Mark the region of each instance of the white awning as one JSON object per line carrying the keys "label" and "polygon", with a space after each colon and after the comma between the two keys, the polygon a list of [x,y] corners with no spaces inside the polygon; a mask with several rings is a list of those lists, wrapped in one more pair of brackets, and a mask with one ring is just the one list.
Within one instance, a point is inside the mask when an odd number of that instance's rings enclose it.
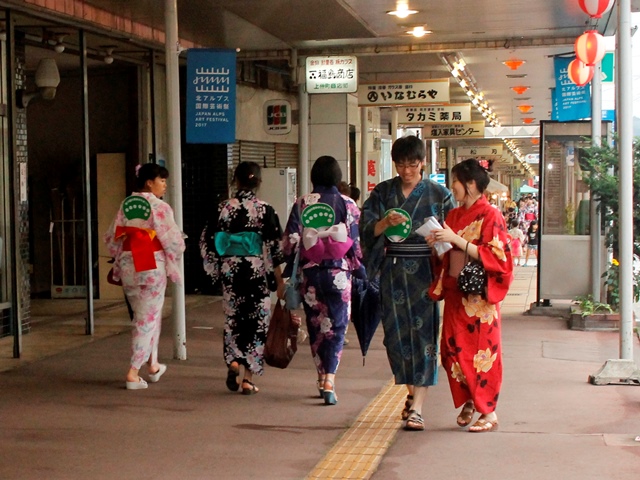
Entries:
{"label": "white awning", "polygon": [[495,193],[508,192],[509,188],[505,185],[491,178],[488,186],[486,190],[490,193]]}

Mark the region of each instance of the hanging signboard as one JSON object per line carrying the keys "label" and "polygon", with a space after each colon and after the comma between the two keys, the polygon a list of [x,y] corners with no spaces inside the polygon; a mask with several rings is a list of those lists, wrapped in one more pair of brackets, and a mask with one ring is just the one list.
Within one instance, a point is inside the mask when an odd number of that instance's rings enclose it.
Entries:
{"label": "hanging signboard", "polygon": [[358,87],[357,80],[358,76],[357,69],[357,57],[353,56],[327,56],[315,57],[311,56],[306,58],[306,89],[309,94],[320,93],[352,93],[357,91]]}
{"label": "hanging signboard", "polygon": [[388,106],[417,105],[435,103],[439,103],[444,104],[449,103],[450,98],[449,91],[449,79],[429,80],[413,82],[391,83],[361,84],[358,90],[358,106]]}
{"label": "hanging signboard", "polygon": [[263,118],[265,131],[270,134],[280,135],[290,133],[292,127],[291,116],[291,104],[286,100],[271,100],[266,102],[265,101]]}
{"label": "hanging signboard", "polygon": [[578,86],[571,81],[568,76],[568,65],[576,57],[554,57],[555,84],[556,86],[552,96],[552,103],[554,111],[551,117],[561,122],[571,121],[589,118],[591,115],[591,102],[590,85],[588,84],[582,87]]}
{"label": "hanging signboard", "polygon": [[429,125],[423,129],[424,138],[434,139],[435,138],[484,138],[484,130],[485,126],[484,122],[481,121],[477,122],[473,122],[438,124]]}
{"label": "hanging signboard", "polygon": [[464,146],[456,147],[456,155],[459,157],[484,156],[502,156],[503,149],[501,145],[496,146],[476,146],[468,147]]}
{"label": "hanging signboard", "polygon": [[229,49],[189,49],[187,54],[186,111],[186,143],[205,143],[210,144],[235,143],[236,113],[236,51]]}
{"label": "hanging signboard", "polygon": [[455,122],[466,122],[471,121],[471,112],[470,103],[465,104],[455,104],[432,106],[424,106],[398,107],[398,123],[401,125],[424,125],[436,123]]}

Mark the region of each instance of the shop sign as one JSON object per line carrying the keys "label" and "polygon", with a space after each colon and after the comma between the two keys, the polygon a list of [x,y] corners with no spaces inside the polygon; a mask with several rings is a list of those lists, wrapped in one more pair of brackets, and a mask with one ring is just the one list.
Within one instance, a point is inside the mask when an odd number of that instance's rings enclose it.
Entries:
{"label": "shop sign", "polygon": [[471,121],[471,113],[470,104],[455,104],[432,106],[422,106],[398,107],[398,123],[401,125],[424,125],[436,123],[455,122],[466,122]]}
{"label": "shop sign", "polygon": [[434,139],[435,138],[484,138],[484,122],[478,121],[480,122],[470,122],[451,124],[437,124],[429,125],[423,129],[424,138]]}
{"label": "shop sign", "polygon": [[313,57],[306,57],[306,89],[308,94],[321,93],[352,93],[357,91],[358,87],[357,57],[353,56],[329,56]]}
{"label": "shop sign", "polygon": [[391,106],[414,105],[437,103],[446,104],[450,102],[449,87],[449,79],[428,80],[413,82],[380,83],[370,84],[361,84],[358,90],[358,103],[360,107],[375,106]]}
{"label": "shop sign", "polygon": [[474,147],[456,147],[456,155],[459,157],[484,156],[502,156],[502,146],[476,146]]}

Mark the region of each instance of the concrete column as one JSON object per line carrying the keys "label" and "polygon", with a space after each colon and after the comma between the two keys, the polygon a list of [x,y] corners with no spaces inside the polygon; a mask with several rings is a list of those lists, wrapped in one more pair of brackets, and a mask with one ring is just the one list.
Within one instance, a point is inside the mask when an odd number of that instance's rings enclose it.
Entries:
{"label": "concrete column", "polygon": [[[171,195],[174,202],[173,208],[176,223],[182,230],[183,226],[182,201],[182,172],[180,143],[180,114],[179,67],[178,63],[179,47],[177,8],[177,0],[165,0],[165,29],[166,33],[165,46],[165,52],[167,76],[166,80],[167,100],[168,164],[171,177],[170,183]],[[172,310],[174,333],[174,359],[187,360],[186,343],[186,314],[184,282],[182,285],[174,284]],[[179,267],[181,275],[184,280],[184,260],[182,256]]]}

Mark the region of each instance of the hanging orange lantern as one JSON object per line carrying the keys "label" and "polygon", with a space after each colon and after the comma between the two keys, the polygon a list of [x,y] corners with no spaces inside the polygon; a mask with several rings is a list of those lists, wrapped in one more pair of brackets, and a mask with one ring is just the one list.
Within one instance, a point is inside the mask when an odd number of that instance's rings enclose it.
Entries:
{"label": "hanging orange lantern", "polygon": [[597,62],[601,61],[604,56],[605,52],[604,38],[595,30],[589,30],[576,39],[574,46],[576,55],[578,59],[588,66],[594,66]]}
{"label": "hanging orange lantern", "polygon": [[517,107],[521,113],[527,113],[533,108],[531,105],[527,105],[526,104],[522,105],[518,105]]}
{"label": "hanging orange lantern", "polygon": [[613,5],[615,0],[578,0],[579,5],[583,11],[593,18],[601,18],[602,15],[611,9]]}
{"label": "hanging orange lantern", "polygon": [[511,59],[503,62],[501,62],[512,70],[516,70],[526,62],[522,60],[515,59]]}
{"label": "hanging orange lantern", "polygon": [[515,92],[520,95],[526,92],[529,88],[528,86],[515,86],[510,88]]}
{"label": "hanging orange lantern", "polygon": [[590,82],[593,77],[594,73],[594,67],[585,65],[585,64],[577,58],[570,62],[567,68],[567,73],[570,80],[575,84],[580,87],[584,86]]}
{"label": "hanging orange lantern", "polygon": [[536,137],[532,138],[531,139],[531,143],[534,145],[538,145],[540,142],[539,138],[534,138]]}
{"label": "hanging orange lantern", "polygon": [[531,124],[536,119],[532,117],[527,117],[522,119],[522,121],[526,124]]}

